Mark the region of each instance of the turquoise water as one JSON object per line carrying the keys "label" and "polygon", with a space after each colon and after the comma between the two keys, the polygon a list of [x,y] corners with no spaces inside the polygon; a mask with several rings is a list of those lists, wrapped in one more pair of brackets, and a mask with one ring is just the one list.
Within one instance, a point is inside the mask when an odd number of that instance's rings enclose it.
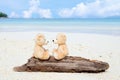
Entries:
{"label": "turquoise water", "polygon": [[105,34],[116,35],[120,35],[120,19],[116,19],[118,18],[114,19],[0,19],[0,32],[13,31],[47,31],[54,32],[52,31],[59,32],[64,32],[81,33],[90,33]]}

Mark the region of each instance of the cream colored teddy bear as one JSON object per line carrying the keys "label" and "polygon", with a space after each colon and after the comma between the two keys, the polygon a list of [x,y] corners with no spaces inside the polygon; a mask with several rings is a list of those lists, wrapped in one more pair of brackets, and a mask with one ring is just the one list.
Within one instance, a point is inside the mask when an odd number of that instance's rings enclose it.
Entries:
{"label": "cream colored teddy bear", "polygon": [[48,60],[50,56],[48,52],[48,50],[46,50],[43,46],[43,45],[47,45],[45,37],[43,34],[38,34],[36,38],[34,50],[33,57],[38,58],[42,60]]}
{"label": "cream colored teddy bear", "polygon": [[53,55],[55,59],[60,60],[64,58],[64,57],[68,55],[68,49],[66,43],[66,35],[62,33],[58,33],[58,35],[56,37],[56,41],[53,40],[54,43],[57,44],[58,44],[58,48],[57,49],[53,49]]}

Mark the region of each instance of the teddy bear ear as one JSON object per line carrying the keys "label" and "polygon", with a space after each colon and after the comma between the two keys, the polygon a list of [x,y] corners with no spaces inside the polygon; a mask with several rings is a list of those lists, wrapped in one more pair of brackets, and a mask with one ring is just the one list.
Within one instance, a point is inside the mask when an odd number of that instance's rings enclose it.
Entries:
{"label": "teddy bear ear", "polygon": [[62,38],[65,40],[66,40],[66,35],[63,33],[61,33]]}
{"label": "teddy bear ear", "polygon": [[36,39],[43,37],[44,37],[44,34],[40,33],[38,35],[37,33]]}
{"label": "teddy bear ear", "polygon": [[66,40],[66,35],[63,35],[64,40]]}

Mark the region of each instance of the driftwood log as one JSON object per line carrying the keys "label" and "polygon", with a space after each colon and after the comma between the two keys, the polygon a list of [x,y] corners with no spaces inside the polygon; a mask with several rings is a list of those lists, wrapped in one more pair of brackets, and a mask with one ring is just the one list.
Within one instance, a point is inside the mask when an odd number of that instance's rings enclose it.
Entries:
{"label": "driftwood log", "polygon": [[22,72],[39,72],[37,71],[46,72],[91,72],[95,73],[102,72],[108,69],[109,68],[109,64],[105,62],[95,60],[91,60],[79,57],[68,56],[63,59],[59,61],[55,60],[52,56],[49,60],[45,61],[43,61],[35,58],[33,57],[29,59],[27,63],[21,66],[15,67],[14,68],[15,71]]}

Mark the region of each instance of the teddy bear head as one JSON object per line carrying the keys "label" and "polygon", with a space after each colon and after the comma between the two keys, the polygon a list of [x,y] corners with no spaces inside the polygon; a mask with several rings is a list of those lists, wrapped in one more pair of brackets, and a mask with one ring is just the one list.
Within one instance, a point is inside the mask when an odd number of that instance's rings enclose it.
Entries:
{"label": "teddy bear head", "polygon": [[44,35],[40,33],[40,35],[39,33],[36,37],[36,41],[35,41],[37,45],[41,46],[46,44],[46,40]]}
{"label": "teddy bear head", "polygon": [[65,44],[66,42],[66,35],[62,33],[58,33],[56,37],[56,39],[55,43],[59,45]]}

